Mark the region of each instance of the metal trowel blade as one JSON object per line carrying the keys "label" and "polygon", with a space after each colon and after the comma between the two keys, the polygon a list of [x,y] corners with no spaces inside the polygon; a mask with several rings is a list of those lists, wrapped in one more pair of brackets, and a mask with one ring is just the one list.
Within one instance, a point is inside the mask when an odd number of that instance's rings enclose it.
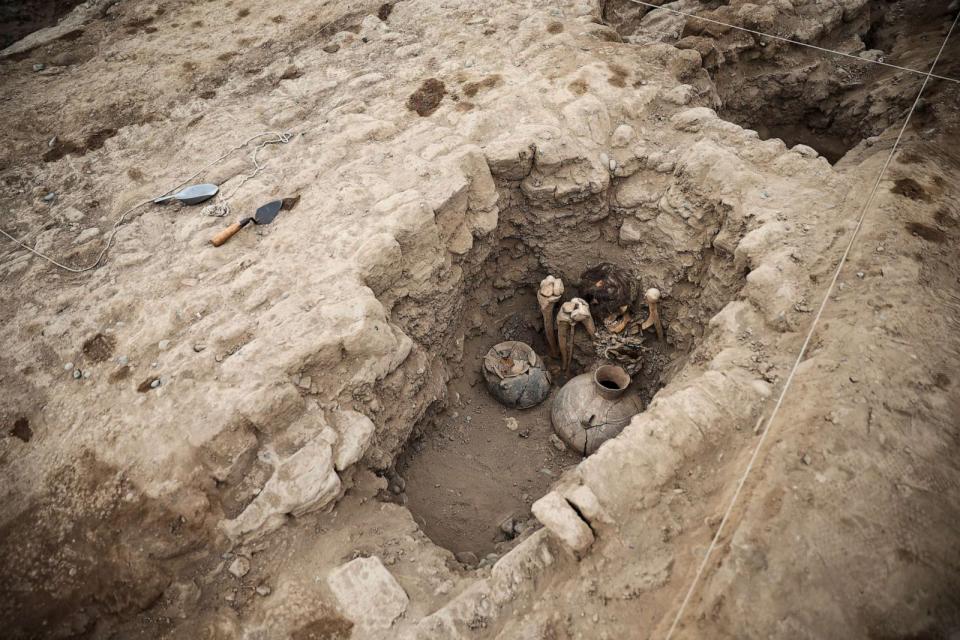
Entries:
{"label": "metal trowel blade", "polygon": [[153,203],[161,203],[175,199],[187,205],[198,204],[211,198],[218,193],[219,187],[213,184],[199,184],[189,186],[174,194],[161,197],[154,200]]}
{"label": "metal trowel blade", "polygon": [[260,225],[270,224],[275,218],[283,206],[283,200],[274,200],[262,206],[257,209],[253,218],[253,222]]}

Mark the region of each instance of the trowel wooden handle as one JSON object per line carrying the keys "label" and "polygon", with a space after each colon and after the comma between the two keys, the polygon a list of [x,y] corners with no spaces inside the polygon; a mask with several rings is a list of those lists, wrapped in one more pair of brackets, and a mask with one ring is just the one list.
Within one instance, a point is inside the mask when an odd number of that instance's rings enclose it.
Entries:
{"label": "trowel wooden handle", "polygon": [[244,226],[242,222],[238,222],[229,226],[220,232],[211,239],[212,246],[218,247],[222,245],[240,230]]}

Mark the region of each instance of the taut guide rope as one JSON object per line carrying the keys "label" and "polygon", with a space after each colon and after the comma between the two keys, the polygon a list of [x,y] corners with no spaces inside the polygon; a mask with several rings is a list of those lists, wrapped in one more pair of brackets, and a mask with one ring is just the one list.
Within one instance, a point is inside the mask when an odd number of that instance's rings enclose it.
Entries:
{"label": "taut guide rope", "polygon": [[770,432],[773,421],[782,405],[785,396],[806,353],[817,325],[827,304],[865,219],[865,215],[872,204],[883,178],[891,162],[918,103],[930,79],[938,77],[932,73],[935,68],[952,33],[960,16],[958,12],[925,78],[890,151],[864,204],[848,243],[835,270],[832,278],[795,361],[756,445],[726,509],[719,525],[707,549],[681,604],[665,637],[670,640],[675,632],[692,595],[702,576],[711,555],[721,536],[748,477]]}
{"label": "taut guide rope", "polygon": [[849,58],[861,63],[872,64],[908,72],[930,78],[934,78],[960,84],[960,79],[935,74],[876,60],[868,60],[852,54],[838,51],[827,48],[748,28],[723,22],[715,19],[681,11],[665,6],[656,5],[642,0],[629,0],[631,3],[665,11],[682,16],[703,21],[759,36],[792,44],[843,57]]}

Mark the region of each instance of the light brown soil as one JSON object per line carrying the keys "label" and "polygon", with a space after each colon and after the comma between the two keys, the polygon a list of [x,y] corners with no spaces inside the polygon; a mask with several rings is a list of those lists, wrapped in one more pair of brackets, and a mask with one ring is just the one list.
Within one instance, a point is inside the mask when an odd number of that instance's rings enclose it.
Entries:
{"label": "light brown soil", "polygon": [[[874,183],[881,185],[771,432],[677,628],[681,638],[951,638],[960,628],[960,423],[960,256],[958,84],[931,80],[885,174],[879,175],[922,78],[896,81],[798,50],[680,21],[674,38],[636,40],[645,11],[625,0],[325,2],[92,0],[70,28],[28,36],[28,45],[0,58],[0,120],[7,124],[0,157],[1,226],[30,246],[74,265],[96,257],[120,212],[173,186],[246,139],[266,131],[290,131],[290,142],[262,148],[256,178],[249,146],[196,178],[221,184],[238,218],[273,198],[300,197],[297,209],[214,250],[208,238],[226,222],[189,207],[143,207],[126,218],[101,266],[83,274],[65,273],[0,237],[0,593],[0,627],[9,638],[277,639],[313,637],[535,640],[662,638],[695,578]],[[546,274],[561,276],[573,296],[578,273],[606,260],[626,269],[634,286],[661,288],[667,343],[655,343],[634,386],[647,407],[619,436],[585,459],[552,447],[547,402],[527,412],[506,410],[491,399],[477,376],[480,356],[500,339],[522,337],[545,354],[533,289]],[[732,2],[685,7],[744,24],[763,18],[776,33],[802,32],[819,45],[882,47],[895,63],[927,69],[953,18],[943,2]],[[403,613],[375,632],[349,616],[326,580],[344,562],[376,556],[408,600]],[[569,506],[578,490],[596,497],[596,511],[567,509],[593,543],[574,549],[560,528],[528,518],[530,503],[549,491]],[[953,35],[938,73],[960,74],[960,39]],[[262,507],[269,517],[251,531],[237,535],[231,524]],[[573,374],[599,364],[589,342],[580,339]],[[761,136],[814,141],[821,154]],[[508,515],[521,520],[513,540],[499,530]],[[238,557],[251,565],[243,576],[228,570]]]}
{"label": "light brown soil", "polygon": [[[507,339],[500,325],[511,314],[520,314],[535,328],[538,314],[535,297],[529,294],[514,297],[497,307],[499,317],[488,317],[481,332],[467,339],[464,348],[464,373],[448,383],[448,406],[422,427],[423,435],[414,439],[399,470],[406,483],[407,505],[424,531],[436,544],[456,552],[472,551],[479,559],[491,552],[502,552],[510,546],[498,544],[510,539],[499,529],[502,523],[511,518],[534,528],[529,509],[532,502],[541,497],[565,470],[578,462],[582,457],[565,448],[561,452],[551,444],[550,398],[532,409],[518,410],[504,407],[488,393],[479,367],[485,354],[493,344]],[[558,384],[563,380],[557,362],[547,359]],[[539,353],[547,353],[541,338],[534,342]],[[516,430],[508,428],[509,417],[516,421]],[[511,339],[523,338],[511,333]]]}

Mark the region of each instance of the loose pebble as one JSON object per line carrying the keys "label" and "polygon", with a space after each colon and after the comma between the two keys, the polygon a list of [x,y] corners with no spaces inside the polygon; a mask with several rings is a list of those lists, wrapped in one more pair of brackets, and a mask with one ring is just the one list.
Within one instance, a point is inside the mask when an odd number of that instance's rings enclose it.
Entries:
{"label": "loose pebble", "polygon": [[519,428],[519,424],[516,418],[511,417],[507,417],[505,420],[507,428],[511,431],[515,431]]}
{"label": "loose pebble", "polygon": [[37,64],[33,64],[32,69],[33,67],[33,71],[37,72],[41,71],[45,69],[45,65],[42,63],[35,63]]}
{"label": "loose pebble", "polygon": [[269,595],[272,591],[270,587],[266,585],[259,585],[256,589],[257,594],[264,597]]}
{"label": "loose pebble", "polygon": [[164,339],[166,340],[161,340],[158,344],[158,346],[161,351],[164,350],[168,349],[170,345],[170,340]]}
{"label": "loose pebble", "polygon": [[150,387],[155,389],[159,387],[161,383],[160,379],[155,379],[150,383]]}
{"label": "loose pebble", "polygon": [[70,371],[74,368],[74,364],[71,362],[67,362],[64,366],[64,370],[66,371]]}
{"label": "loose pebble", "polygon": [[244,577],[250,571],[250,562],[244,557],[238,555],[228,567],[228,572],[238,578]]}
{"label": "loose pebble", "polygon": [[566,450],[566,445],[559,436],[555,434],[551,434],[550,439],[549,437],[550,442],[557,451],[562,452]]}
{"label": "loose pebble", "polygon": [[82,373],[79,369],[75,369],[73,372],[73,378],[75,379],[79,379],[81,378],[83,374]]}

